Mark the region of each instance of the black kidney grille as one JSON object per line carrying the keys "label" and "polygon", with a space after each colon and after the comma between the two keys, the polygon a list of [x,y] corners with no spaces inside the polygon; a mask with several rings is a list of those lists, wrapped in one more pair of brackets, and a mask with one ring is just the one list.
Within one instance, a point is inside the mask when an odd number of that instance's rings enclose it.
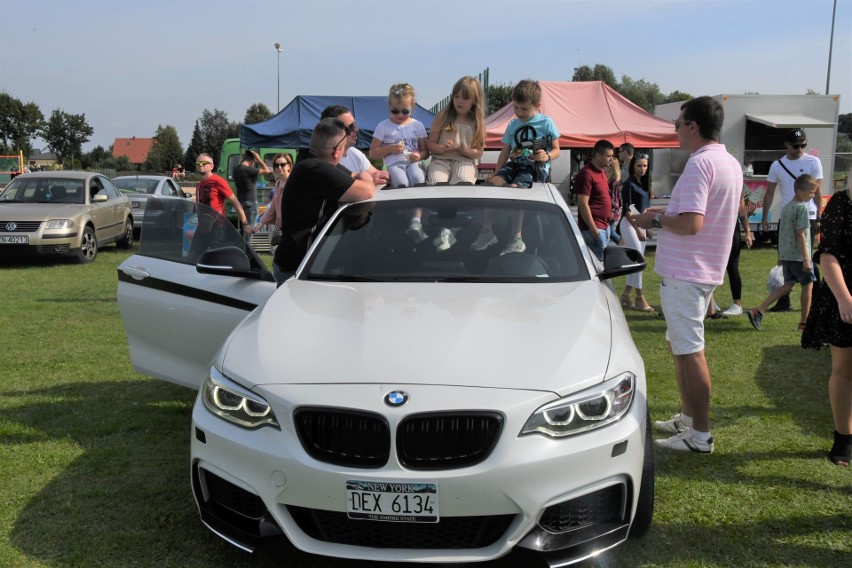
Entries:
{"label": "black kidney grille", "polygon": [[342,409],[300,408],[293,414],[297,433],[303,447],[307,453],[317,460],[343,466],[363,468],[379,468],[387,463],[390,451],[390,433],[388,423],[379,415]]}
{"label": "black kidney grille", "polygon": [[502,415],[483,412],[477,413],[461,412],[457,413],[429,414],[415,415],[405,418],[399,425],[396,444],[399,461],[404,466],[413,469],[432,470],[468,467],[484,461],[494,448],[499,438],[503,423]]}
{"label": "black kidney grille", "polygon": [[615,485],[547,508],[540,519],[539,524],[542,528],[552,533],[561,533],[574,530],[601,523],[618,522],[623,521],[625,496],[624,485]]}
{"label": "black kidney grille", "polygon": [[325,542],[388,549],[472,549],[486,547],[497,541],[506,532],[515,515],[469,517],[442,517],[438,523],[383,522],[351,519],[344,513],[288,506],[288,510],[301,530],[313,538]]}

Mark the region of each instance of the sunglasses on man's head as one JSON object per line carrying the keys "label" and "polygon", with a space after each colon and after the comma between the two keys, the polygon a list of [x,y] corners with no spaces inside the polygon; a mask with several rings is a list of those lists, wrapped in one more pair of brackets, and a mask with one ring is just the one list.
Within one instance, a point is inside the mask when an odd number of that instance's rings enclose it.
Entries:
{"label": "sunglasses on man's head", "polygon": [[412,109],[408,108],[401,108],[403,109],[396,108],[392,108],[391,107],[390,112],[395,115],[400,114],[400,113],[404,115],[410,115],[412,111]]}

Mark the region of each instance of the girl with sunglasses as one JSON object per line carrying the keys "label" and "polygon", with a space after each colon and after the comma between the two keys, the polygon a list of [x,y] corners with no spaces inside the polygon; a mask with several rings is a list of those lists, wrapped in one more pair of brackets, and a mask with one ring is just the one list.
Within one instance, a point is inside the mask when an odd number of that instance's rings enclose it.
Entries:
{"label": "girl with sunglasses", "polygon": [[392,187],[406,187],[425,183],[425,174],[419,162],[428,157],[427,142],[427,132],[424,125],[412,116],[415,103],[415,93],[413,87],[406,83],[392,85],[388,98],[389,118],[379,123],[375,130],[369,153],[371,159],[383,159],[389,173]]}

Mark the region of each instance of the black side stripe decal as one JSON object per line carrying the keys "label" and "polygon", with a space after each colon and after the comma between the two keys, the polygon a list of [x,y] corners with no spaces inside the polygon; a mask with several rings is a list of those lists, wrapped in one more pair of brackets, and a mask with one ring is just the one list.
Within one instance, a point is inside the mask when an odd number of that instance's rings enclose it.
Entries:
{"label": "black side stripe decal", "polygon": [[249,312],[256,308],[257,304],[252,303],[188,286],[182,285],[151,277],[146,278],[142,280],[138,280],[118,270],[118,278],[121,282],[174,294],[242,310]]}

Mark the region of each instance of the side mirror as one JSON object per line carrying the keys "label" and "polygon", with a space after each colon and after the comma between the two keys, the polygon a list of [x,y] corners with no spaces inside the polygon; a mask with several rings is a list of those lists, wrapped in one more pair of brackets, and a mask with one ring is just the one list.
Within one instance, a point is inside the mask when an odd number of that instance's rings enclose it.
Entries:
{"label": "side mirror", "polygon": [[220,275],[224,276],[257,277],[257,275],[251,271],[250,261],[244,251],[234,246],[229,246],[220,248],[206,250],[200,256],[196,264],[196,269],[198,273]]}
{"label": "side mirror", "polygon": [[95,203],[100,203],[108,201],[108,198],[106,194],[102,193],[98,193],[92,197],[92,202]]}
{"label": "side mirror", "polygon": [[644,258],[640,252],[634,249],[617,246],[609,246],[604,249],[604,270],[598,275],[601,280],[606,280],[615,277],[629,274],[639,272],[645,269],[646,265]]}

